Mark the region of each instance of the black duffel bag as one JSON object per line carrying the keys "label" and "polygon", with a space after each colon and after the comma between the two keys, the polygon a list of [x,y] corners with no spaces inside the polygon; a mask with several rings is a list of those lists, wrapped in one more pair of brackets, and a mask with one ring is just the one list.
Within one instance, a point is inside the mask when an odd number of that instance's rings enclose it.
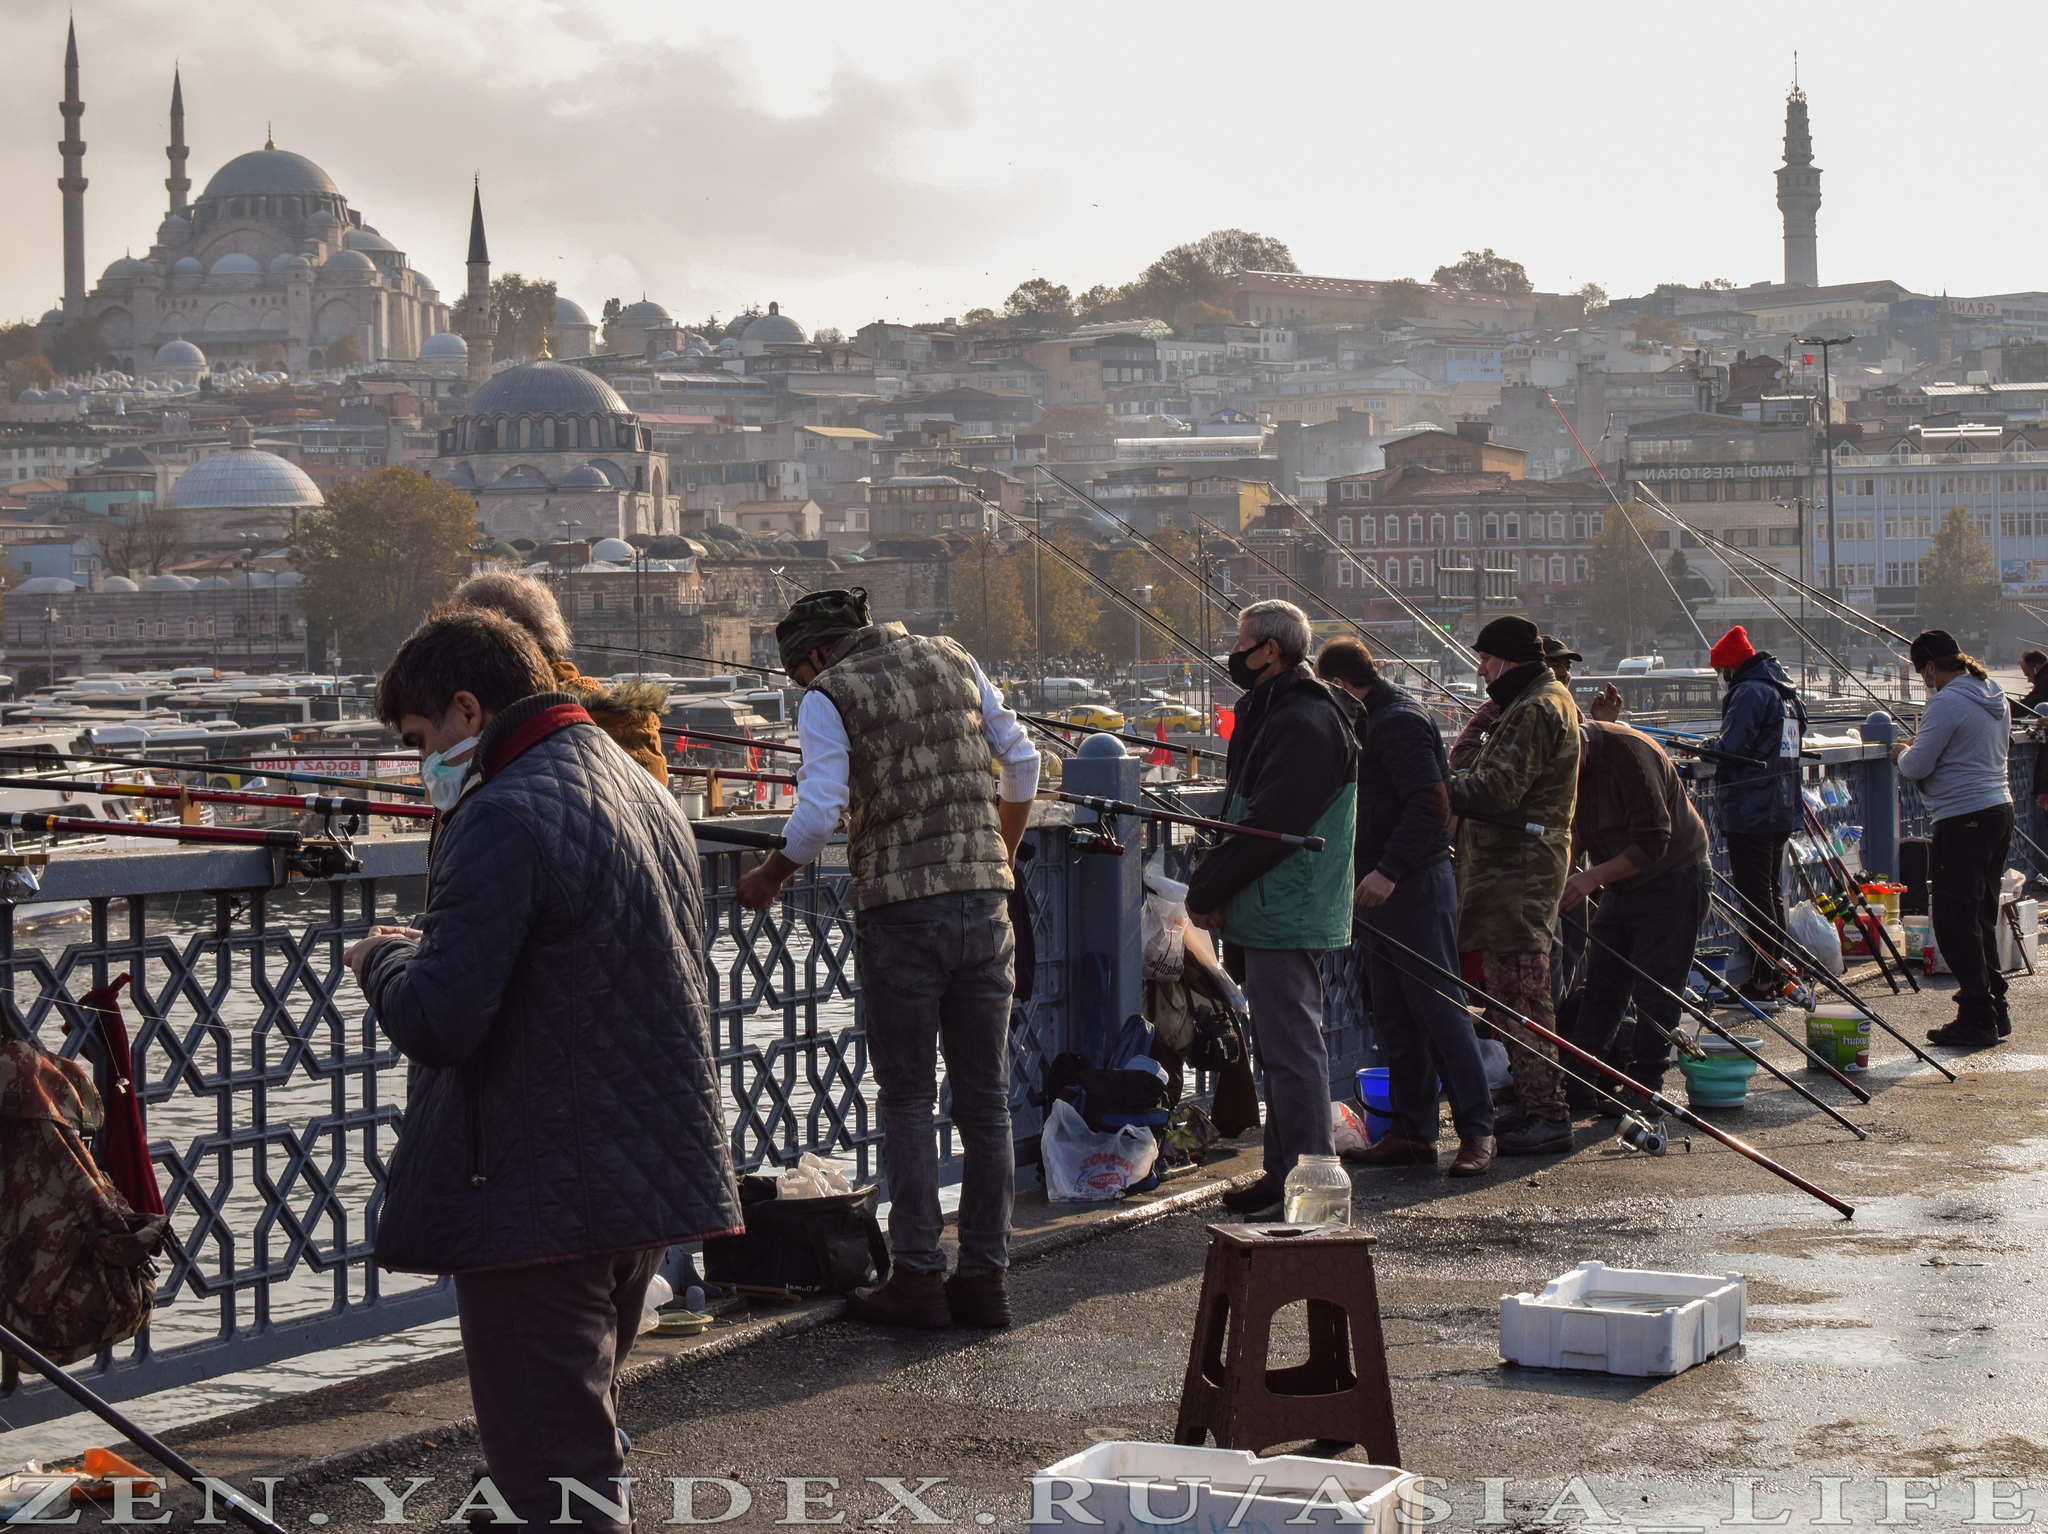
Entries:
{"label": "black duffel bag", "polygon": [[878,1188],[873,1185],[850,1194],[798,1199],[777,1199],[775,1177],[748,1174],[739,1181],[745,1229],[741,1235],[706,1240],[702,1245],[707,1281],[784,1289],[804,1293],[846,1293],[887,1279],[891,1262],[878,1219]]}

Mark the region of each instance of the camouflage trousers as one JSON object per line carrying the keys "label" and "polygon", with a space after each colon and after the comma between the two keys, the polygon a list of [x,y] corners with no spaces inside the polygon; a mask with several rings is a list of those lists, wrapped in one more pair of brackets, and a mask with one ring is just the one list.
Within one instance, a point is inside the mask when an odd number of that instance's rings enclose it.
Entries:
{"label": "camouflage trousers", "polygon": [[[1569,1119],[1556,1045],[1537,1037],[1519,1023],[1490,1008],[1488,1020],[1505,1041],[1512,1078],[1520,1107],[1526,1113],[1557,1123]],[[1498,954],[1487,951],[1483,956],[1483,988],[1502,1005],[1555,1032],[1556,1025],[1547,954]]]}

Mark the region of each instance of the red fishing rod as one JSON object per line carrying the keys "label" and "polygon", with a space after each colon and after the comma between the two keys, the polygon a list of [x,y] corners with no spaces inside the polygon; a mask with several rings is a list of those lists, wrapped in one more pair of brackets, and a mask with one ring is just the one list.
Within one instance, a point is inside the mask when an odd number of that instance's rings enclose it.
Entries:
{"label": "red fishing rod", "polygon": [[[237,771],[235,775],[336,787],[349,787],[419,798],[425,797],[425,789],[419,785],[281,770],[274,768],[256,768],[248,771]],[[69,762],[112,766],[156,772],[202,774],[225,763],[224,759],[139,759],[106,754],[69,752],[60,754],[57,759]],[[16,768],[36,766],[51,760],[51,755],[0,749],[0,762],[12,763]]]}
{"label": "red fishing rod", "polygon": [[659,729],[662,735],[733,745],[755,749],[801,755],[801,747],[793,744],[756,739],[713,732],[663,726]]}
{"label": "red fishing rod", "polygon": [[176,801],[184,800],[300,810],[326,815],[383,815],[406,818],[428,819],[436,812],[429,806],[406,803],[385,803],[335,796],[272,796],[237,791],[120,783],[98,783],[87,780],[46,779],[0,776],[0,787],[34,789]]}
{"label": "red fishing rod", "polygon": [[740,769],[684,763],[669,764],[668,771],[672,776],[678,774],[714,776],[723,779],[732,779],[795,786],[798,780],[793,775],[769,773]]}
{"label": "red fishing rod", "polygon": [[1227,755],[1208,748],[1176,743],[1169,739],[1116,731],[1071,721],[1019,712],[1017,718],[1055,732],[1074,731],[1089,735],[1105,735],[1116,740],[1179,753],[1189,753],[1215,761],[1227,761]]}
{"label": "red fishing rod", "polygon": [[0,812],[0,830],[20,831],[33,835],[51,835],[64,832],[282,849],[296,852],[305,846],[305,838],[294,830],[189,826],[168,823],[111,821],[41,812]]}

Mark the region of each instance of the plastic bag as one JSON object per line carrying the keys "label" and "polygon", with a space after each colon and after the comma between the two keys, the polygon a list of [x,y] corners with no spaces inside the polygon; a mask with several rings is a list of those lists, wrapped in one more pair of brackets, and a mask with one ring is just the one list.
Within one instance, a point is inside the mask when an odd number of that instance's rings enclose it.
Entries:
{"label": "plastic bag", "polygon": [[1187,886],[1164,875],[1163,850],[1154,853],[1144,872],[1145,894],[1141,914],[1144,978],[1150,980],[1172,980],[1180,978],[1183,968],[1186,919],[1185,897]]}
{"label": "plastic bag", "polygon": [[1331,1105],[1333,1150],[1339,1156],[1349,1151],[1365,1150],[1371,1143],[1367,1128],[1360,1115],[1342,1100],[1333,1100]]}
{"label": "plastic bag", "polygon": [[1102,1133],[1091,1132],[1081,1117],[1068,1103],[1057,1099],[1050,1105],[1041,1139],[1041,1163],[1050,1200],[1061,1202],[1105,1201],[1119,1198],[1127,1189],[1149,1176],[1158,1153],[1157,1141],[1149,1130],[1133,1126]]}
{"label": "plastic bag", "polygon": [[838,1169],[813,1153],[805,1152],[796,1167],[784,1170],[777,1179],[776,1197],[781,1199],[812,1198],[849,1194],[855,1191],[850,1183]]}
{"label": "plastic bag", "polygon": [[643,1300],[643,1308],[636,1335],[645,1335],[658,1329],[660,1322],[660,1309],[674,1299],[672,1285],[657,1273],[651,1280]]}
{"label": "plastic bag", "polygon": [[1791,911],[1787,923],[1790,936],[1796,943],[1821,960],[1834,975],[1841,975],[1846,967],[1839,935],[1834,926],[1811,901],[1801,901]]}

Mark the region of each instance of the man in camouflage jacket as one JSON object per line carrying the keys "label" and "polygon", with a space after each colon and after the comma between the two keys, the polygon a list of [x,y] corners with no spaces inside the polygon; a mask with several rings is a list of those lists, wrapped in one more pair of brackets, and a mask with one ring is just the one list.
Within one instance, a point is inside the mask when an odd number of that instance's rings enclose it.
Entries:
{"label": "man in camouflage jacket", "polygon": [[[1570,858],[1570,830],[1576,797],[1579,750],[1576,710],[1568,692],[1545,665],[1539,632],[1527,619],[1505,616],[1485,626],[1474,645],[1498,716],[1470,765],[1453,771],[1449,785],[1452,811],[1458,815],[1459,945],[1462,954],[1480,954],[1484,989],[1498,1001],[1549,1029],[1556,1026],[1547,959]],[[1505,1018],[1494,1019],[1507,1044],[1519,1105],[1516,1123],[1497,1137],[1501,1154],[1534,1154],[1571,1149],[1571,1124],[1554,1046]],[[1523,828],[1531,823],[1544,828],[1540,836]]]}

